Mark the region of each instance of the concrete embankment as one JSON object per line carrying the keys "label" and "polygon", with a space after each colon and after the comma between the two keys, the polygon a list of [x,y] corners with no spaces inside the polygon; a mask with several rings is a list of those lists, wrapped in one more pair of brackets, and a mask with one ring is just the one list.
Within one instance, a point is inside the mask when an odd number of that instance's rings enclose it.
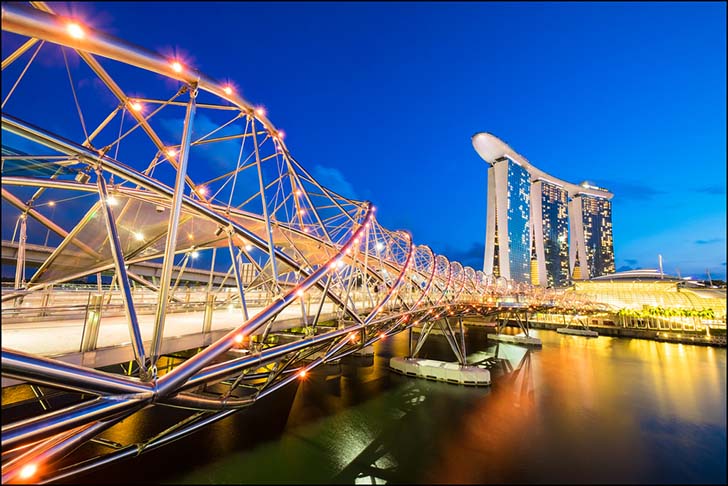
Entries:
{"label": "concrete embankment", "polygon": [[[652,340],[677,343],[716,346],[726,346],[726,338],[725,334],[717,335],[710,335],[701,331],[697,332],[685,331],[671,331],[648,329],[625,328],[613,326],[608,326],[590,325],[589,329],[595,331],[601,336],[632,338]],[[564,327],[563,324],[551,323],[535,321],[529,321],[529,327],[533,329],[556,330]],[[495,323],[470,319],[464,323],[470,326],[486,327],[487,332],[495,332]],[[512,327],[518,327],[514,321],[508,325]]]}

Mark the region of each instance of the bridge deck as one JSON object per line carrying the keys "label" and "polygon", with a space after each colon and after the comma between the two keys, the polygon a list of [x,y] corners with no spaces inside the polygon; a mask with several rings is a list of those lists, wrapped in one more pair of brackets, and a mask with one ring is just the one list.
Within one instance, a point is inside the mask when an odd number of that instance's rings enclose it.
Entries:
{"label": "bridge deck", "polygon": [[[96,350],[81,353],[80,349],[84,323],[84,315],[75,318],[38,320],[3,324],[1,335],[3,347],[17,350],[27,353],[52,357],[63,361],[95,367],[125,362],[134,359],[127,321],[124,315],[102,316]],[[211,322],[211,332],[203,334],[204,310],[170,313],[166,317],[162,352],[168,354],[208,344],[243,322],[242,309],[235,307],[214,310]],[[301,306],[289,306],[280,313],[271,330],[275,332],[302,326]],[[147,352],[150,348],[154,325],[154,314],[138,314],[140,328]],[[333,303],[327,302],[323,306],[321,320],[335,319]],[[247,309],[251,316],[262,310],[263,306],[252,306]],[[3,378],[2,387],[18,382]]]}

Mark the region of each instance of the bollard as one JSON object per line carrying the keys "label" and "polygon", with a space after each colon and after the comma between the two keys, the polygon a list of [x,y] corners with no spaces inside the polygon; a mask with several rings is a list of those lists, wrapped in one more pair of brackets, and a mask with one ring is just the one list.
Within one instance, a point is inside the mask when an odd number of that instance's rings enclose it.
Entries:
{"label": "bollard", "polygon": [[95,350],[97,346],[103,300],[103,294],[90,294],[83,329],[80,352],[85,352]]}

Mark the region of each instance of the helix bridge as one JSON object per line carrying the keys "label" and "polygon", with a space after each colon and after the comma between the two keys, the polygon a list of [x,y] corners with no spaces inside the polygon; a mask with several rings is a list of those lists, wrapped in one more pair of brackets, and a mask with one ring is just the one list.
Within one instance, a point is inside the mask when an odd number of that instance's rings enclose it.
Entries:
{"label": "helix bridge", "polygon": [[[11,233],[16,265],[14,286],[3,289],[2,380],[29,385],[37,400],[8,416],[3,394],[2,482],[53,482],[161,447],[254,404],[321,366],[362,350],[397,333],[420,328],[420,342],[410,344],[410,354],[415,356],[428,329],[440,328],[460,363],[465,363],[463,319],[489,316],[517,309],[574,308],[564,295],[486,275],[413,242],[409,232],[382,227],[372,202],[354,200],[321,185],[287,147],[283,133],[267,116],[264,109],[245,100],[233,84],[215,81],[178,57],[158,54],[55,13],[49,3],[2,4],[3,43],[9,51],[2,60],[2,191],[3,235]],[[91,459],[75,459],[75,453],[86,444],[103,442],[102,433],[150,407],[170,407],[186,412],[184,417],[152,437],[111,447]],[[62,327],[45,326],[46,335],[28,325],[54,316],[51,299],[81,321],[71,344],[79,359],[63,359]],[[117,362],[89,364],[85,357],[103,349],[117,350]],[[62,391],[67,401],[54,407],[40,389]],[[89,282],[87,294],[73,289],[78,281]],[[104,335],[112,320],[120,334]],[[161,366],[164,357],[175,356],[174,366]],[[112,308],[116,317],[99,316]]]}

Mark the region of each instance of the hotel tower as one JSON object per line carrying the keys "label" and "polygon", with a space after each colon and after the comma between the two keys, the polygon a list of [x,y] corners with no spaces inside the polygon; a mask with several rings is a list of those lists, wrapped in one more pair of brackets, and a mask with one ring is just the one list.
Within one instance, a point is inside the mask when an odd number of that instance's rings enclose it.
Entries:
{"label": "hotel tower", "polygon": [[487,275],[502,276],[510,280],[544,286],[565,286],[572,279],[586,279],[615,272],[614,261],[611,210],[612,193],[584,182],[578,185],[558,179],[540,170],[498,138],[488,133],[478,133],[471,138],[476,152],[488,163],[487,211],[484,271]]}

